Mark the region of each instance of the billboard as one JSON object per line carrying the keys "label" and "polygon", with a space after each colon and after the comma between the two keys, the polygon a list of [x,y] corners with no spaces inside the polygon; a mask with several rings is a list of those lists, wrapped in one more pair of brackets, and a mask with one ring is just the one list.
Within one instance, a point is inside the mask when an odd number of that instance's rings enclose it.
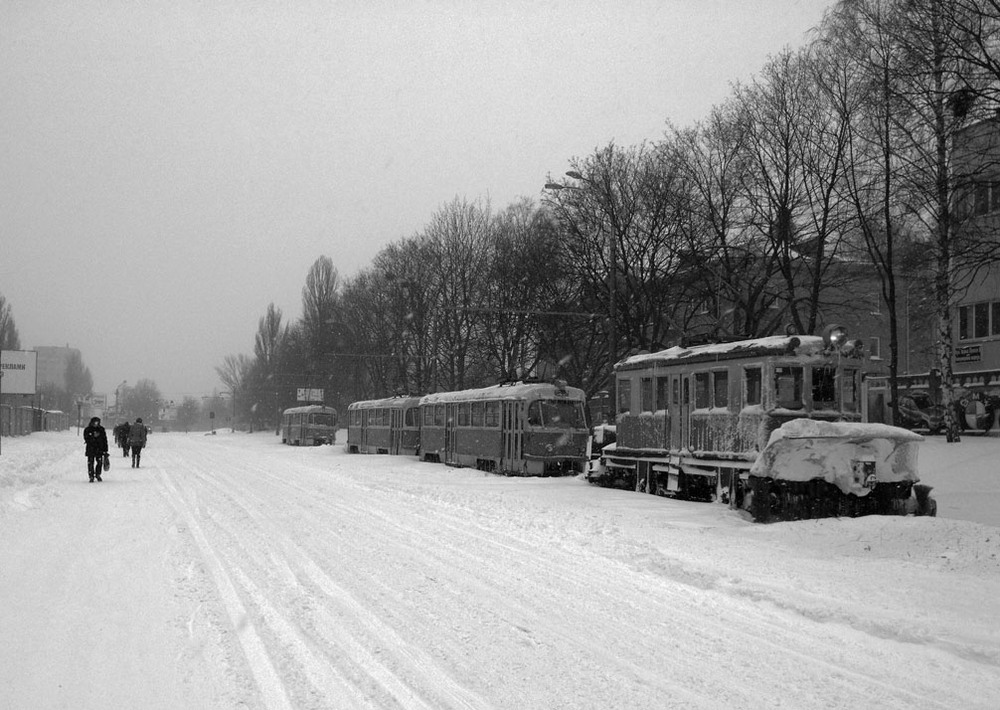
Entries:
{"label": "billboard", "polygon": [[15,394],[34,395],[36,391],[37,367],[37,352],[20,350],[2,350],[0,354],[0,372],[2,376],[0,383],[0,394]]}

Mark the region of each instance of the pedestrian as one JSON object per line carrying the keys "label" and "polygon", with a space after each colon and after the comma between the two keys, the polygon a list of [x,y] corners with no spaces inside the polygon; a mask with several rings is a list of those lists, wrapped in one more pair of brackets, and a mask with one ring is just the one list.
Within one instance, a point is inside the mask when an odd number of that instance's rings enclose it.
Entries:
{"label": "pedestrian", "polygon": [[134,424],[132,424],[129,431],[128,444],[131,448],[132,462],[132,468],[139,468],[141,452],[146,443],[147,437],[147,430],[141,418],[137,418]]}
{"label": "pedestrian", "polygon": [[91,418],[89,425],[83,430],[83,437],[85,442],[89,481],[94,482],[95,478],[98,482],[102,481],[101,475],[104,459],[108,452],[108,442],[105,429],[100,424],[100,418],[95,416]]}
{"label": "pedestrian", "polygon": [[128,457],[130,449],[129,443],[130,427],[128,420],[116,427],[116,440],[117,444],[123,451],[123,457]]}

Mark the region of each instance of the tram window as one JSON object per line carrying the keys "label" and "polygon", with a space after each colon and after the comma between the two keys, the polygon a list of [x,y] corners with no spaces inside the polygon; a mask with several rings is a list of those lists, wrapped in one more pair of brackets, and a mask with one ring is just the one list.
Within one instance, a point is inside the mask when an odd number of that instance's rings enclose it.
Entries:
{"label": "tram window", "polygon": [[713,407],[728,407],[729,402],[728,381],[728,371],[718,371],[713,373],[714,397]]}
{"label": "tram window", "polygon": [[667,409],[668,405],[669,381],[669,377],[658,377],[656,380],[656,391],[655,408],[658,410],[663,410]]}
{"label": "tram window", "polygon": [[745,397],[744,404],[747,406],[760,405],[762,401],[761,397],[762,383],[762,372],[761,368],[748,368],[744,371],[745,389]]}
{"label": "tram window", "polygon": [[803,386],[803,367],[775,367],[774,387],[776,398],[776,406],[789,409],[800,409],[804,406],[802,402]]}
{"label": "tram window", "polygon": [[437,426],[444,426],[446,421],[445,405],[439,404],[434,406],[434,424]]}
{"label": "tram window", "polygon": [[695,381],[695,400],[694,405],[696,409],[707,408],[711,406],[710,399],[710,391],[709,386],[710,380],[709,373],[704,372],[700,373],[696,373],[694,377]]}
{"label": "tram window", "polygon": [[490,401],[485,403],[485,426],[490,427],[498,427],[500,424],[500,403],[496,401]]}
{"label": "tram window", "polygon": [[412,427],[416,426],[415,413],[415,408],[409,408],[404,411],[404,425],[407,427]]}
{"label": "tram window", "polygon": [[[991,335],[1000,335],[1000,302],[995,301],[990,304],[991,308]],[[1000,189],[996,192],[1000,195]]]}
{"label": "tram window", "polygon": [[833,367],[814,367],[812,370],[812,400],[814,409],[834,409],[837,407],[836,394],[836,369]]}
{"label": "tram window", "polygon": [[631,401],[631,380],[623,379],[618,381],[618,413],[627,413],[630,411]]}
{"label": "tram window", "polygon": [[466,402],[463,402],[458,404],[458,426],[468,426],[470,422],[470,403]]}
{"label": "tram window", "polygon": [[676,406],[681,404],[680,393],[680,379],[674,376],[672,389],[673,395],[673,402]]}
{"label": "tram window", "polygon": [[484,422],[484,402],[474,402],[471,406],[471,423],[473,427],[482,427]]}
{"label": "tram window", "polygon": [[585,426],[584,414],[581,403],[572,401],[553,401],[545,400],[531,403],[528,410],[528,424],[534,426],[543,426],[551,428],[577,428]]}
{"label": "tram window", "polygon": [[858,410],[857,382],[857,370],[849,369],[843,370],[842,381],[842,399],[844,411],[855,412]]}
{"label": "tram window", "polygon": [[640,383],[640,411],[645,412],[649,412],[653,411],[653,378],[641,378]]}
{"label": "tram window", "polygon": [[423,425],[434,425],[434,407],[432,406],[422,407],[423,415]]}

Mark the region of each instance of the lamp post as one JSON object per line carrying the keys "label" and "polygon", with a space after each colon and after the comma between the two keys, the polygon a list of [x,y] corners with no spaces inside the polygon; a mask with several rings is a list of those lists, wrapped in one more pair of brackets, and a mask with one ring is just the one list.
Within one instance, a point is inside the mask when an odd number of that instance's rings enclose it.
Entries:
{"label": "lamp post", "polygon": [[[616,298],[617,286],[617,242],[613,229],[607,232],[607,236],[609,256],[609,274],[608,283],[609,293],[608,360],[609,384],[608,388],[613,400],[614,388],[614,366],[617,361],[617,349],[618,341],[616,317],[617,313]],[[578,186],[552,182],[545,183],[545,188],[556,191],[565,189],[585,191],[585,189]],[[593,188],[594,182],[577,171],[570,170],[564,173],[569,177],[582,182]],[[611,400],[609,409],[612,413],[617,404]]]}

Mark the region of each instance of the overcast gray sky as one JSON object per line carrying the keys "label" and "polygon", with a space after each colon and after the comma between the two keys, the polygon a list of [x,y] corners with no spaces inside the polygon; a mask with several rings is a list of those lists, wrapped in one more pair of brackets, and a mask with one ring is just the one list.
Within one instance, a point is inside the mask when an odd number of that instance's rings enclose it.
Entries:
{"label": "overcast gray sky", "polygon": [[613,140],[625,146],[661,138],[667,121],[688,126],[729,95],[731,82],[748,79],[782,46],[801,46],[832,0],[660,0],[406,1],[360,0],[0,0],[0,291],[11,305],[24,348],[67,344],[80,349],[98,392],[111,392],[119,382],[151,377],[168,397],[198,396],[222,387],[213,369],[229,354],[251,353],[258,320],[273,301],[291,321],[301,314],[301,291],[310,265],[327,254],[345,278],[364,268],[384,245],[420,231],[435,211],[458,195],[502,208],[520,196],[538,197],[547,174],[561,175],[573,156],[584,156]]}

